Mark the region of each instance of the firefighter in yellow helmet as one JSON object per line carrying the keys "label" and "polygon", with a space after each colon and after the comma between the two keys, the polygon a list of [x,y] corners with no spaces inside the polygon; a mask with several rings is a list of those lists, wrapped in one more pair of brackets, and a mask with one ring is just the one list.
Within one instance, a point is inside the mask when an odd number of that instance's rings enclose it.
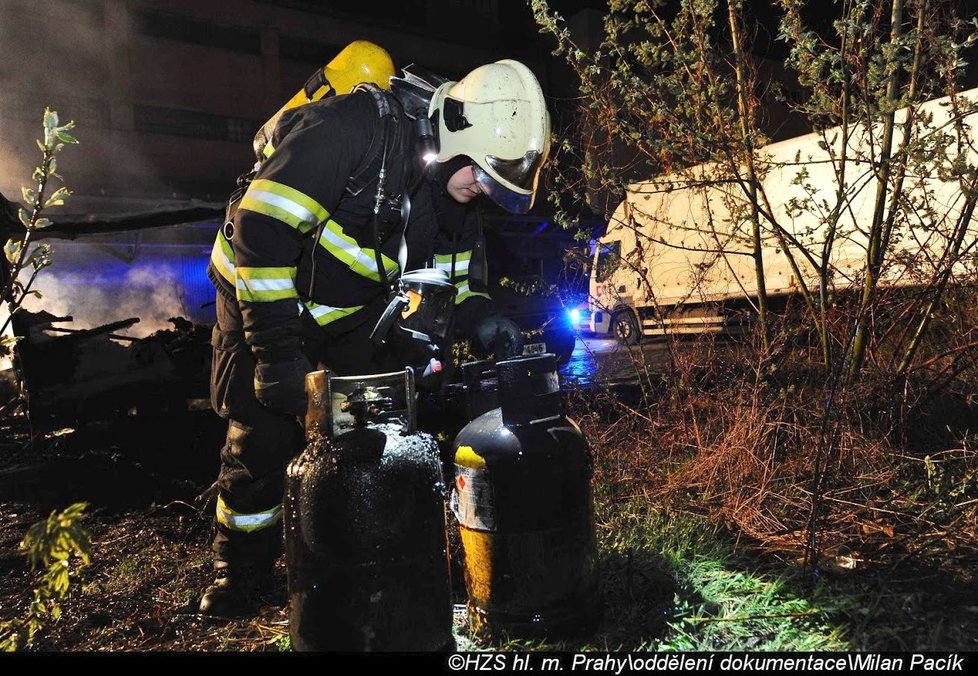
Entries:
{"label": "firefighter in yellow helmet", "polygon": [[468,204],[484,193],[510,212],[525,213],[532,205],[538,173],[548,154],[550,127],[542,91],[534,75],[521,63],[505,60],[478,68],[457,82],[411,72],[392,79],[391,91],[365,86],[284,112],[265,144],[271,147],[216,240],[208,272],[217,289],[217,322],[213,334],[212,404],[230,422],[218,479],[217,532],[212,546],[216,577],[201,599],[200,612],[215,615],[241,614],[253,609],[255,591],[269,576],[280,542],[281,501],[286,463],[301,449],[303,434],[298,420],[305,412],[304,376],[317,365],[344,376],[400,370],[406,365],[424,368],[392,341],[381,343],[372,338],[389,301],[392,284],[402,272],[429,267],[445,270],[457,288],[456,312],[477,342],[505,357],[522,348],[518,328],[494,311],[475,270],[486,267],[478,260]]}

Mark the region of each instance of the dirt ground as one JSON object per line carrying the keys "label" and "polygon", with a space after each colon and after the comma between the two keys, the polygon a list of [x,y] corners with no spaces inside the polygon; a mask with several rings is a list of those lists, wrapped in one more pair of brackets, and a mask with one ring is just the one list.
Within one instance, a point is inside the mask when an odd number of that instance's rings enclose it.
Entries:
{"label": "dirt ground", "polygon": [[218,453],[225,427],[211,412],[199,411],[168,419],[149,420],[134,416],[77,429],[67,428],[35,433],[34,444],[29,443],[31,431],[24,417],[9,417],[0,424],[0,606],[4,620],[19,615],[28,604],[36,577],[17,547],[30,524],[76,501],[90,502],[88,526],[92,534],[92,560],[79,587],[62,606],[64,614],[36,639],[34,650],[47,651],[275,651],[287,645],[285,574],[283,561],[278,563],[276,593],[267,598],[258,616],[237,621],[208,620],[195,614],[201,593],[211,578],[209,551],[212,505],[208,509],[194,498],[204,492],[216,476]]}
{"label": "dirt ground", "polygon": [[[98,423],[33,430],[23,415],[0,417],[0,621],[21,616],[29,604],[37,578],[17,546],[31,524],[79,500],[90,503],[87,525],[92,535],[92,561],[68,600],[62,602],[63,617],[48,624],[29,650],[52,652],[275,652],[289,649],[285,566],[281,559],[276,569],[277,583],[256,616],[233,621],[203,618],[196,613],[202,591],[212,578],[209,549],[213,503],[198,499],[214,481],[225,430],[223,422],[207,409],[152,417],[125,415]],[[916,638],[944,622],[973,626],[974,601],[973,568],[954,583],[938,570],[931,575],[911,574],[905,566],[897,572],[904,583],[887,582],[888,595],[915,602],[892,616],[893,650],[917,645]],[[609,620],[641,637],[658,633],[644,626],[651,618],[661,622],[674,592],[665,593],[661,603],[648,601],[666,587],[652,579],[646,595],[625,584],[611,591],[604,603],[615,611]],[[609,553],[604,574],[631,577],[632,560]],[[974,646],[974,633],[958,631],[935,645]],[[464,589],[456,588],[456,603],[464,602]],[[868,645],[892,645],[874,640]],[[453,581],[461,588],[461,574]],[[917,596],[903,591],[916,588]],[[472,648],[463,641],[459,648]]]}
{"label": "dirt ground", "polygon": [[[92,535],[91,562],[68,599],[62,603],[62,618],[49,623],[28,650],[50,652],[115,652],[119,651],[212,652],[224,651],[267,652],[289,650],[285,559],[277,561],[273,591],[265,596],[258,615],[237,620],[213,619],[196,614],[201,594],[212,578],[210,545],[214,499],[209,490],[219,468],[218,451],[224,440],[227,425],[200,402],[199,410],[156,417],[126,415],[99,422],[32,430],[24,415],[0,416],[0,621],[20,616],[28,606],[38,577],[18,547],[30,525],[79,500],[90,503],[86,524]],[[459,574],[456,581],[457,602],[464,603],[464,588]]]}

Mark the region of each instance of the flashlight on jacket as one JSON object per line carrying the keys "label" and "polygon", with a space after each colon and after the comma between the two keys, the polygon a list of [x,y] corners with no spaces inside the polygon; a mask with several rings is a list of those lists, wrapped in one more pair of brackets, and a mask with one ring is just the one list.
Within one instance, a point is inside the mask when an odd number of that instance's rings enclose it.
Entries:
{"label": "flashlight on jacket", "polygon": [[437,146],[435,142],[433,127],[430,120],[427,116],[422,114],[417,117],[417,125],[418,141],[423,161],[428,165],[437,158]]}

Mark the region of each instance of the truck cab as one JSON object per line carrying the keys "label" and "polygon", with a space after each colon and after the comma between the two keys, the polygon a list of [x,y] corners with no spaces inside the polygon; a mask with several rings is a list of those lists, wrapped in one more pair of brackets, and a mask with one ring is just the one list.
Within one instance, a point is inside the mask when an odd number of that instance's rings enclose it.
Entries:
{"label": "truck cab", "polygon": [[592,333],[599,335],[608,333],[611,329],[611,318],[614,312],[616,303],[609,307],[607,302],[615,297],[610,292],[610,288],[615,288],[613,278],[620,265],[621,253],[621,243],[620,239],[603,240],[595,242],[589,285],[589,296],[588,300],[590,315],[590,323],[589,328]]}

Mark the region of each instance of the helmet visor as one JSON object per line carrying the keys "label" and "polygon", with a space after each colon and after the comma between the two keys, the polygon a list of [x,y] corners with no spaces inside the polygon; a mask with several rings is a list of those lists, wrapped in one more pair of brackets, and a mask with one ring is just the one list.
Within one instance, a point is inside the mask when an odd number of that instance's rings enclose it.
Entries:
{"label": "helmet visor", "polygon": [[498,205],[510,213],[523,214],[527,213],[533,204],[535,192],[532,188],[527,192],[518,191],[499,182],[477,164],[473,164],[475,178],[484,193]]}
{"label": "helmet visor", "polygon": [[486,164],[494,171],[505,181],[515,186],[532,192],[535,187],[536,177],[542,162],[542,154],[535,150],[529,150],[522,158],[511,160],[502,159],[492,156],[486,156]]}

